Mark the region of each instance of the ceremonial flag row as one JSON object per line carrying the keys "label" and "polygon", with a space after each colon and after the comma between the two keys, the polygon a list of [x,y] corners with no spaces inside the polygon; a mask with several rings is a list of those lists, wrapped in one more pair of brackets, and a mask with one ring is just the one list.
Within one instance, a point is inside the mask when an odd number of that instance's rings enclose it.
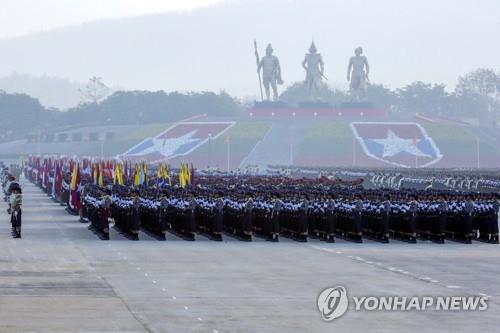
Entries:
{"label": "ceremonial flag row", "polygon": [[[93,183],[101,187],[111,183],[138,187],[154,185],[161,186],[177,186],[184,188],[193,183],[194,167],[183,163],[177,172],[178,182],[173,182],[171,167],[167,164],[149,165],[145,162],[137,163],[110,160],[106,161],[95,158],[75,158],[51,156],[29,156],[24,162],[24,170],[27,177],[43,189],[56,200],[67,204],[70,209],[76,211],[80,209],[81,202],[80,197],[82,180]],[[63,198],[63,192],[69,193],[68,198]]]}

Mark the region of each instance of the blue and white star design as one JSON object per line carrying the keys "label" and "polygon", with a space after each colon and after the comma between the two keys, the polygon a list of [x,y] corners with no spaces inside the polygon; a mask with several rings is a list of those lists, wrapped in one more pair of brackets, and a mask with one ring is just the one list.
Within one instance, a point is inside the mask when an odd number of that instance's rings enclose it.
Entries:
{"label": "blue and white star design", "polygon": [[422,157],[433,157],[423,152],[418,148],[418,143],[422,140],[418,139],[405,139],[397,136],[392,130],[388,129],[386,138],[382,139],[370,139],[370,140],[379,144],[383,145],[383,152],[382,156],[383,158],[395,156],[400,153],[405,152],[415,156]]}

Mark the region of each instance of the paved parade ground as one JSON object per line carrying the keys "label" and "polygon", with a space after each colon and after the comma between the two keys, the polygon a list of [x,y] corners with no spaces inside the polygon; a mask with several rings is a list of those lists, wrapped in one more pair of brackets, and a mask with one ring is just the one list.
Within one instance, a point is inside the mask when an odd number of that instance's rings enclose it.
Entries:
{"label": "paved parade ground", "polygon": [[[113,230],[110,241],[101,241],[73,216],[32,185],[24,181],[23,239],[11,240],[6,204],[1,201],[0,230],[0,332],[209,332],[469,332],[473,331],[500,332],[500,246],[475,242],[471,245],[448,242],[442,245],[425,242],[409,244],[391,240],[390,245],[366,241],[363,245],[342,241],[332,244],[315,241],[299,243],[284,239],[279,243],[270,243],[257,239],[250,244],[226,237],[222,244],[199,237],[196,242],[182,241],[169,234],[166,242],[160,242],[141,232],[139,242],[129,241]],[[490,295],[489,310],[481,312],[376,312],[354,311],[352,303],[346,315],[331,322],[323,322],[316,304],[317,296],[323,289],[340,285],[345,286],[350,296],[453,296]]]}

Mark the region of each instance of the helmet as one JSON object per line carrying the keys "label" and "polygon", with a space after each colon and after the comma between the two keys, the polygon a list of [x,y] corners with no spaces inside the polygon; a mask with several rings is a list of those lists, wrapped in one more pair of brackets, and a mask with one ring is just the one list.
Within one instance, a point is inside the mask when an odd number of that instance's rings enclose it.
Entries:
{"label": "helmet", "polygon": [[272,54],[274,50],[273,49],[272,45],[270,44],[269,43],[266,49],[266,54],[270,55],[271,54]]}
{"label": "helmet", "polygon": [[309,53],[317,53],[317,49],[315,44],[314,41],[311,44],[311,45],[309,49]]}

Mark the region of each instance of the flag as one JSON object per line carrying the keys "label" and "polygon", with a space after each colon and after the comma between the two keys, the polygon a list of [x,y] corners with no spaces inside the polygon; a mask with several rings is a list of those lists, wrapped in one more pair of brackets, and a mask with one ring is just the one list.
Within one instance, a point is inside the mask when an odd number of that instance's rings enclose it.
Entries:
{"label": "flag", "polygon": [[442,159],[442,154],[434,141],[420,124],[409,122],[354,122],[350,124],[354,135],[365,154],[372,159],[388,164],[403,167],[414,167],[417,157],[420,162],[420,167],[426,167],[436,163]]}
{"label": "flag", "polygon": [[124,185],[125,184],[124,180],[123,169],[123,165],[124,164],[120,163],[118,165],[118,182],[120,185]]}
{"label": "flag", "polygon": [[70,188],[70,196],[69,205],[72,210],[77,211],[81,208],[80,195],[80,174],[79,165],[78,163],[74,163],[71,179]]}
{"label": "flag", "polygon": [[57,166],[57,160],[54,160],[53,166],[53,170],[52,172],[53,174],[51,186],[51,197],[55,199],[56,197],[56,184],[57,170],[56,172]]}
{"label": "flag", "polygon": [[193,163],[191,163],[190,179],[190,184],[194,185],[194,177],[195,171]]}
{"label": "flag", "polygon": [[184,165],[182,162],[180,167],[179,174],[179,183],[181,188],[185,188],[186,184],[185,166]]}
{"label": "flag", "polygon": [[55,184],[56,197],[59,201],[61,195],[62,189],[62,182],[63,178],[62,173],[62,163],[63,163],[60,159],[56,165]]}
{"label": "flag", "polygon": [[99,172],[98,185],[99,187],[103,187],[104,185],[104,168],[105,166],[104,162],[103,162],[99,164]]}
{"label": "flag", "polygon": [[135,186],[139,186],[140,184],[140,176],[141,170],[140,165],[136,163],[135,168],[134,180],[134,184]]}
{"label": "flag", "polygon": [[92,166],[93,171],[92,174],[93,183],[96,184],[98,183],[98,174],[99,172],[97,163],[93,163]]}
{"label": "flag", "polygon": [[121,158],[136,161],[156,162],[169,160],[182,157],[188,155],[210,141],[217,139],[228,130],[235,125],[235,122],[181,122],[170,127],[160,134],[155,137],[146,138],[141,142],[127,151]]}

